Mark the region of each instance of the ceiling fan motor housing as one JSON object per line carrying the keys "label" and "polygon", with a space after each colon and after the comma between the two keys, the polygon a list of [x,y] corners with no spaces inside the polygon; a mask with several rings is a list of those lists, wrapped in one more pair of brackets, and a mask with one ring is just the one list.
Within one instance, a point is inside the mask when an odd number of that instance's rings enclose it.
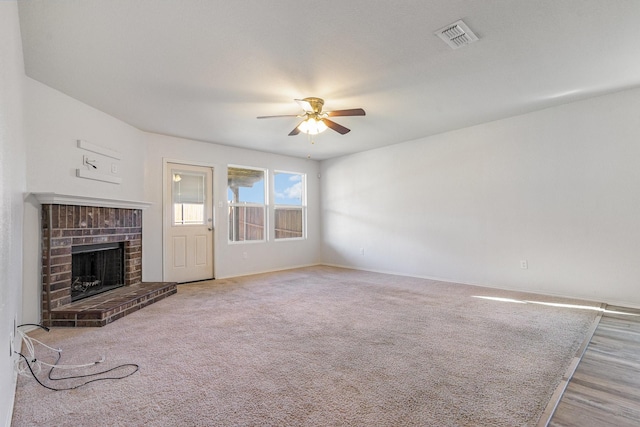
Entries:
{"label": "ceiling fan motor housing", "polygon": [[324,104],[324,100],[320,98],[314,97],[307,97],[302,100],[308,102],[311,107],[312,111],[316,113],[321,113]]}

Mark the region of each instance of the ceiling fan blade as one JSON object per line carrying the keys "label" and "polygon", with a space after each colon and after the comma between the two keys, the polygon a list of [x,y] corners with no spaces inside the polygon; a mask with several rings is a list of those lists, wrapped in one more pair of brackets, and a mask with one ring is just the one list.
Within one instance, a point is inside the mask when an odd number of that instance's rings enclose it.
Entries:
{"label": "ceiling fan blade", "polygon": [[328,127],[339,133],[343,135],[349,132],[351,130],[337,123],[327,119],[322,119],[322,120],[325,124]]}
{"label": "ceiling fan blade", "polygon": [[294,136],[299,134],[300,133],[300,129],[298,128],[299,124],[287,135],[290,136]]}
{"label": "ceiling fan blade", "polygon": [[299,116],[295,114],[292,114],[288,115],[280,115],[262,116],[258,116],[257,119],[273,118],[286,117],[295,117]]}
{"label": "ceiling fan blade", "polygon": [[338,110],[326,112],[327,115],[331,117],[334,116],[364,116],[366,115],[365,111],[361,108],[354,108],[356,109],[352,109]]}

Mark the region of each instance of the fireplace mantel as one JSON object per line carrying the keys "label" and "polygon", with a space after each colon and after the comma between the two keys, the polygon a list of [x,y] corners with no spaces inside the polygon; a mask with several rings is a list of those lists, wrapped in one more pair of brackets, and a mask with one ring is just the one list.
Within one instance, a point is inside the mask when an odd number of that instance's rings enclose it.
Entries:
{"label": "fireplace mantel", "polygon": [[30,193],[42,204],[71,205],[80,206],[103,207],[112,208],[135,209],[145,209],[151,206],[152,203],[147,202],[101,198],[86,196],[68,195],[48,192],[46,193]]}

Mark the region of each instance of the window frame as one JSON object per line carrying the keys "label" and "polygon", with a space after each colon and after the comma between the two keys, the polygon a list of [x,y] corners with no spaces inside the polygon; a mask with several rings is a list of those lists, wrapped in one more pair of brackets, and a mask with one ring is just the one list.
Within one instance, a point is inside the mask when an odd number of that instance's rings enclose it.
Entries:
{"label": "window frame", "polygon": [[[231,245],[240,244],[263,243],[269,241],[269,224],[268,220],[269,202],[269,170],[265,168],[232,164],[228,164],[227,167],[227,189],[226,193],[227,203],[227,227],[229,227],[227,234],[227,243]],[[228,200],[230,188],[229,183],[229,169],[242,169],[262,172],[263,178],[264,203],[246,202],[235,202]],[[243,240],[231,240],[234,229],[234,227],[230,227],[232,222],[230,217],[232,208],[246,208],[249,207],[255,207],[262,208],[263,224],[263,235],[262,239]]]}
{"label": "window frame", "polygon": [[[273,229],[273,237],[276,242],[290,241],[303,240],[307,239],[307,175],[306,173],[283,170],[278,169],[273,171]],[[300,205],[282,204],[277,203],[275,184],[276,182],[275,175],[280,174],[298,175],[301,179],[301,201]],[[293,209],[301,211],[302,231],[300,237],[277,237],[277,233],[275,228],[277,224],[276,216],[279,209],[283,210],[286,209],[291,210]]]}

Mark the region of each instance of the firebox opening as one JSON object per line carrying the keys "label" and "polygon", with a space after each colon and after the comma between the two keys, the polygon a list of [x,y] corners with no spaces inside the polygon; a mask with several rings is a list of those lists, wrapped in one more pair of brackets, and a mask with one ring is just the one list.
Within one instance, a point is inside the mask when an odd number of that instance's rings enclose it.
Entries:
{"label": "firebox opening", "polygon": [[120,287],[124,285],[124,243],[104,243],[106,244],[85,245],[72,247],[72,269],[71,300],[75,301]]}

